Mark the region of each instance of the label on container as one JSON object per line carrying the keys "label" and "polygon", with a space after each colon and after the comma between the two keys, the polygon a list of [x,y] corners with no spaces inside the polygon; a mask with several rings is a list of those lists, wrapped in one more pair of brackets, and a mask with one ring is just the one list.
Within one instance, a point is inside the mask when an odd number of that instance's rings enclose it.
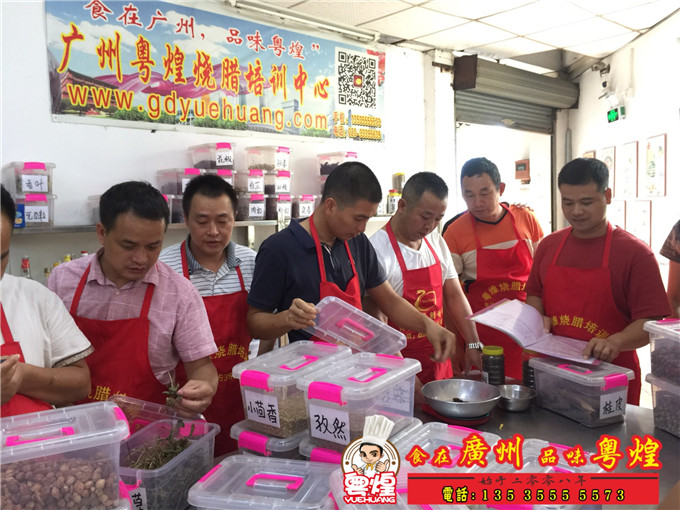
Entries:
{"label": "label on container", "polygon": [[291,205],[290,201],[278,201],[277,204],[277,215],[281,215],[285,218],[290,218],[291,216]]}
{"label": "label on container", "polygon": [[302,217],[308,217],[312,215],[314,210],[314,203],[313,201],[309,202],[301,202],[303,201],[299,202],[299,216]]}
{"label": "label on container", "polygon": [[243,393],[245,400],[244,404],[246,409],[247,419],[260,423],[280,428],[278,401],[276,397],[244,389]]}
{"label": "label on container", "polygon": [[265,206],[264,202],[250,202],[249,207],[249,217],[252,219],[263,219],[265,215]]}
{"label": "label on container", "polygon": [[130,498],[131,504],[131,508],[134,510],[149,510],[149,507],[147,503],[146,490],[142,487],[137,487],[139,488],[131,489],[128,493]]}
{"label": "label on container", "polygon": [[33,206],[25,205],[24,213],[25,221],[28,223],[49,223],[49,208],[46,206]]}
{"label": "label on container", "polygon": [[382,407],[386,407],[395,410],[406,412],[411,411],[412,407],[413,390],[409,379],[407,379],[387,390],[379,397],[379,405]]}
{"label": "label on container", "polygon": [[216,167],[229,166],[233,166],[234,162],[233,151],[231,148],[226,148],[222,149],[218,148],[215,153],[216,163]]}
{"label": "label on container", "polygon": [[289,170],[289,163],[290,155],[288,151],[277,150],[275,157],[275,170]]}
{"label": "label on container", "polygon": [[311,404],[309,406],[310,427],[311,435],[316,438],[334,442],[344,445],[349,444],[350,440],[350,424],[348,412],[317,405]]}
{"label": "label on container", "polygon": [[291,181],[290,172],[286,171],[279,171],[275,180],[275,193],[290,193]]}
{"label": "label on container", "polygon": [[627,386],[625,389],[602,395],[600,396],[599,419],[605,419],[621,415],[623,415],[626,403],[627,395]]}
{"label": "label on container", "polygon": [[260,175],[261,176],[249,176],[247,182],[247,191],[252,193],[257,192],[261,193],[264,192],[264,177]]}
{"label": "label on container", "polygon": [[38,175],[22,174],[21,179],[21,191],[24,193],[32,193],[39,192],[48,193],[48,175]]}

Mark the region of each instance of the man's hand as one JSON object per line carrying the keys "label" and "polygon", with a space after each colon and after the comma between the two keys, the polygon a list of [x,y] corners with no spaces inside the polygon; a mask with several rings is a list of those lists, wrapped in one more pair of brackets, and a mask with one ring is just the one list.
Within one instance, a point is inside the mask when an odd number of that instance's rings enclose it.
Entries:
{"label": "man's hand", "polygon": [[480,371],[482,367],[482,351],[479,349],[466,349],[465,354],[465,358],[468,371],[472,366],[476,366]]}
{"label": "man's hand", "polygon": [[433,361],[442,362],[452,357],[456,349],[456,335],[434,322],[428,319],[425,333],[428,339],[432,343],[434,350]]}
{"label": "man's hand", "polygon": [[592,356],[606,362],[612,362],[617,357],[621,350],[618,339],[618,334],[614,334],[606,338],[592,338],[588,343],[583,351],[584,360]]}
{"label": "man's hand", "polygon": [[215,392],[208,382],[200,380],[189,380],[183,387],[178,390],[178,394],[181,398],[175,401],[174,407],[180,414],[188,417],[195,414],[202,414],[210,404],[213,396]]}
{"label": "man's hand", "polygon": [[287,312],[287,317],[288,325],[291,330],[296,330],[303,329],[307,327],[312,327],[315,325],[314,320],[316,318],[317,312],[314,304],[306,302],[299,298],[295,298]]}
{"label": "man's hand", "polygon": [[2,363],[0,363],[0,377],[1,403],[4,404],[8,402],[17,392],[20,386],[22,378],[22,373],[20,368],[19,355],[15,354],[8,357],[4,358]]}

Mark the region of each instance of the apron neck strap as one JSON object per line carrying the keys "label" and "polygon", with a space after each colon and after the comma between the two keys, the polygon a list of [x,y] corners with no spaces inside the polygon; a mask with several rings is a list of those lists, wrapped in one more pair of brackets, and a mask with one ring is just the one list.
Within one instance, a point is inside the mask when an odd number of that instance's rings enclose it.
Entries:
{"label": "apron neck strap", "polygon": [[4,310],[0,302],[0,327],[3,337],[5,344],[15,343],[12,335]]}
{"label": "apron neck strap", "polygon": [[[522,237],[516,225],[514,214],[510,211],[509,207],[502,203],[499,204],[504,210],[505,208],[506,214],[510,216],[513,231],[518,242],[523,241]],[[472,225],[473,230],[478,251],[483,248],[477,230],[477,220],[472,213],[468,211]],[[503,219],[502,217],[497,224]]]}
{"label": "apron neck strap", "polygon": [[[312,214],[309,218],[310,230],[315,246],[320,272],[321,282],[326,284],[327,280],[325,269],[325,265],[323,259],[323,253],[320,240],[316,229]],[[347,241],[344,241],[347,254],[351,264],[353,275],[357,275],[356,271],[354,261]]]}
{"label": "apron neck strap", "polygon": [[186,244],[186,240],[181,243],[180,250],[182,269],[183,275],[185,278],[190,280],[190,274],[188,268],[188,260],[186,255],[186,251],[187,247]]}
{"label": "apron neck strap", "polygon": [[70,309],[71,316],[76,316],[79,303],[80,299],[90,271],[91,263],[86,269],[82,276],[76,289],[74,294]]}

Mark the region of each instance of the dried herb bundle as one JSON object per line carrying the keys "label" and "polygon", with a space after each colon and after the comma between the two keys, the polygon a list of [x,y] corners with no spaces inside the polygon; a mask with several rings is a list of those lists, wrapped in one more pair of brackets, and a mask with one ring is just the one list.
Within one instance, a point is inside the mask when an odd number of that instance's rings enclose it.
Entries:
{"label": "dried herb bundle", "polygon": [[130,457],[136,459],[130,463],[129,467],[135,469],[152,470],[157,469],[171,461],[175,457],[191,445],[189,438],[193,436],[196,424],[192,424],[189,437],[184,437],[176,438],[178,430],[185,424],[180,420],[173,424],[171,431],[167,437],[159,437],[135,448],[131,452]]}
{"label": "dried herb bundle", "polygon": [[178,395],[179,385],[174,379],[171,373],[169,374],[170,380],[170,384],[167,390],[162,393],[166,395],[166,406],[170,407],[174,407],[174,405],[182,396]]}

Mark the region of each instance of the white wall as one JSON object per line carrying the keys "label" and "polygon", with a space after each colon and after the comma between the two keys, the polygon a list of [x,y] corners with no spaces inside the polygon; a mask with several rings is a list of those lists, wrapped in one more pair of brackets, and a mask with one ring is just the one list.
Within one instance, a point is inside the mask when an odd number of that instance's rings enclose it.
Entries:
{"label": "white wall", "polygon": [[[318,167],[315,154],[347,149],[358,152],[360,160],[368,164],[378,176],[385,194],[391,185],[391,173],[402,171],[408,175],[426,168],[425,155],[426,150],[424,101],[426,77],[423,71],[426,57],[422,53],[395,47],[386,47],[385,108],[383,114],[385,143],[352,142],[234,131],[166,131],[53,122],[50,112],[44,6],[42,1],[14,1],[2,0],[2,165],[14,161],[47,161],[55,163],[54,192],[58,197],[55,203],[55,225],[81,225],[91,222],[87,196],[100,194],[113,184],[130,179],[143,179],[155,183],[155,170],[191,166],[186,148],[199,143],[229,141],[235,144],[236,170],[246,169],[244,148],[253,145],[286,145],[291,147],[291,167],[294,172],[293,193],[312,193],[318,190]],[[10,272],[18,273],[20,256],[27,250],[31,256],[47,257],[32,264],[39,270],[67,252],[59,245],[54,256],[34,252],[42,242],[47,251],[56,240],[54,236],[44,236],[24,247],[29,236],[15,236]],[[70,251],[79,252],[81,247],[92,249],[91,239],[78,234]],[[434,86],[428,81],[428,92]]]}

